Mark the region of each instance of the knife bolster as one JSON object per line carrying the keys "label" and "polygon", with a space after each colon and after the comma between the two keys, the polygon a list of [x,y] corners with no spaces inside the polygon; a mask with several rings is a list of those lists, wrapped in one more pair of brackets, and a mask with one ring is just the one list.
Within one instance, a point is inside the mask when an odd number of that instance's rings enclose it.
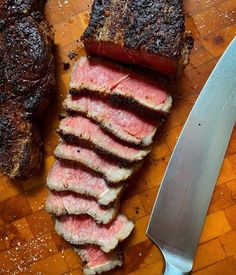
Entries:
{"label": "knife bolster", "polygon": [[189,272],[184,272],[172,265],[167,262],[165,262],[165,268],[164,275],[188,275],[192,273]]}
{"label": "knife bolster", "polygon": [[192,267],[193,263],[194,262],[186,258],[175,253],[170,252],[170,251],[165,249],[161,249],[162,252],[165,260],[165,268],[164,275],[187,275],[191,274]]}

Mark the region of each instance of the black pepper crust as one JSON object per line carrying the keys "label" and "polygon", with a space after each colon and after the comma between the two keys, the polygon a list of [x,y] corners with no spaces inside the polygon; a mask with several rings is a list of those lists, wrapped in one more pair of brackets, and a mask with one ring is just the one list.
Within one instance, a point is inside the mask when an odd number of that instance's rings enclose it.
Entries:
{"label": "black pepper crust", "polygon": [[42,11],[46,0],[1,0],[0,3],[0,9],[1,19],[5,18],[7,21],[15,17],[19,18],[20,17],[26,17],[30,15],[30,16],[37,17],[37,15],[40,15],[41,19],[43,18]]}
{"label": "black pepper crust", "polygon": [[[177,59],[181,56],[183,48],[186,42],[184,38],[184,33],[185,29],[184,24],[184,17],[181,0],[112,0],[103,1],[101,0],[94,0],[89,25],[82,37],[82,40],[104,40],[104,32],[106,36],[105,40],[117,43],[128,49],[143,51],[169,58]],[[114,34],[118,32],[122,33],[118,40],[114,39]]]}
{"label": "black pepper crust", "polygon": [[43,112],[49,101],[54,85],[54,62],[51,49],[52,49],[52,41],[50,35],[50,27],[43,21],[39,23],[31,17],[24,17],[23,19],[17,20],[5,30],[3,34],[4,42],[3,61],[5,65],[4,71],[5,75],[5,79],[9,87],[8,92],[19,98],[23,105],[25,113],[29,116],[34,116],[34,117]]}
{"label": "black pepper crust", "polygon": [[3,102],[1,97],[0,102],[1,107],[0,112],[0,170],[12,178],[25,179],[39,171],[42,158],[42,143],[37,126],[26,120],[22,119],[19,103],[15,103],[8,99],[8,100]]}
{"label": "black pepper crust", "polygon": [[193,46],[193,40],[190,35],[186,36],[184,22],[185,24],[182,0],[103,0],[94,0],[90,20],[89,25],[82,37],[85,44],[90,41],[105,42],[110,42],[120,46],[125,49],[137,51],[141,53],[144,52],[170,59],[176,62],[182,57],[186,62]]}
{"label": "black pepper crust", "polygon": [[36,121],[36,118],[44,111],[48,104],[54,89],[55,82],[53,48],[53,39],[50,26],[45,20],[43,14],[44,0],[0,0],[0,107],[0,171],[12,178],[23,179],[27,179],[39,171],[42,159],[42,143]]}
{"label": "black pepper crust", "polygon": [[105,15],[107,10],[108,12],[111,6],[111,0],[105,0],[107,1],[99,0],[95,0],[92,5],[92,11],[90,15],[90,19],[89,26],[85,31],[82,37],[84,38],[82,39],[90,38],[95,35],[98,30],[102,28],[105,22],[106,17]]}
{"label": "black pepper crust", "polygon": [[125,47],[135,49],[144,49],[149,52],[167,57],[179,57],[183,46],[182,35],[184,31],[184,17],[182,7],[182,1],[178,0],[133,0],[128,2],[127,15],[124,19],[124,35]]}

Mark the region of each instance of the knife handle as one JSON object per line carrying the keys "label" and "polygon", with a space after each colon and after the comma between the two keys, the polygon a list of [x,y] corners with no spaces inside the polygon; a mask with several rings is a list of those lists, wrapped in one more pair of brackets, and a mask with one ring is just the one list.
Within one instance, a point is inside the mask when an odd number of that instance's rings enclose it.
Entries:
{"label": "knife handle", "polygon": [[166,261],[165,269],[164,274],[165,275],[188,275],[192,273],[188,272],[184,272],[172,265]]}

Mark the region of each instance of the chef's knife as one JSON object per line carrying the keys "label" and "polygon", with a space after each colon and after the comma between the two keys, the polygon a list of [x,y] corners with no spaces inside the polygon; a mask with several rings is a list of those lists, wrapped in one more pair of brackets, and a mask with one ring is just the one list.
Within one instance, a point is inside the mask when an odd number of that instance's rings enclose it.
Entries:
{"label": "chef's knife", "polygon": [[150,238],[162,251],[166,265],[164,275],[178,275],[191,273],[194,258],[197,246],[208,208],[214,188],[235,123],[236,115],[236,38],[235,38],[219,61],[205,85],[194,106],[186,122],[170,160],[167,168],[153,208],[147,230],[147,234]]}

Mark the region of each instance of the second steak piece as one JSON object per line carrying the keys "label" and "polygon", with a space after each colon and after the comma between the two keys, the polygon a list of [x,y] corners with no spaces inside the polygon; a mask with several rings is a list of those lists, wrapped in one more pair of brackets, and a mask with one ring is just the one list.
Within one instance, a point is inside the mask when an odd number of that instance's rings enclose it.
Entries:
{"label": "second steak piece", "polygon": [[41,0],[1,0],[0,3],[0,171],[11,178],[15,178],[24,180],[38,173],[42,162],[42,142],[37,125],[37,119],[45,110],[51,98],[54,89],[55,79],[53,49],[53,35],[50,27],[48,23],[44,18],[43,9],[45,1]]}
{"label": "second steak piece", "polygon": [[70,142],[74,142],[78,144],[84,143],[92,148],[98,149],[97,150],[113,156],[123,161],[132,162],[141,160],[150,152],[150,148],[144,148],[142,149],[135,146],[130,145],[116,138],[111,135],[106,133],[96,124],[88,119],[81,116],[74,116],[72,117],[67,117],[62,120],[59,126],[59,132],[62,137]]}
{"label": "second steak piece", "polygon": [[82,37],[87,52],[92,55],[98,55],[108,57],[121,62],[137,64],[146,67],[169,74],[176,74],[179,64],[182,58],[184,60],[180,63],[187,63],[188,56],[192,46],[192,39],[189,35],[185,33],[184,22],[184,17],[181,0],[174,0],[170,1],[162,0],[134,0],[130,1],[126,0],[105,0],[107,1],[94,0],[89,25]]}
{"label": "second steak piece", "polygon": [[39,131],[36,125],[31,123],[29,120],[22,119],[22,113],[18,103],[8,100],[2,101],[1,88],[0,86],[0,171],[7,175],[11,178],[16,178],[25,179],[33,175],[39,171],[42,158],[42,142],[40,136]]}
{"label": "second steak piece", "polygon": [[93,58],[81,57],[74,67],[72,72],[70,84],[70,92],[73,94],[78,94],[89,93],[104,96],[110,98],[111,101],[115,103],[122,103],[140,110],[140,109],[154,113],[168,113],[172,104],[172,99],[162,84],[159,83],[150,77],[150,75],[143,74],[134,71],[128,68],[106,60],[98,58]]}

